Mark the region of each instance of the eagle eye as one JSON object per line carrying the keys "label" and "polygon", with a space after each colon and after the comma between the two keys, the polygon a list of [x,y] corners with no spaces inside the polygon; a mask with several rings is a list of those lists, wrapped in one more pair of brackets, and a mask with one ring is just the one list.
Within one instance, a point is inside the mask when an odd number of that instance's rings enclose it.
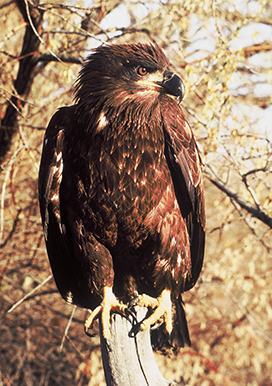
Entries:
{"label": "eagle eye", "polygon": [[141,76],[145,76],[148,72],[147,68],[145,67],[139,66],[137,69],[137,74]]}

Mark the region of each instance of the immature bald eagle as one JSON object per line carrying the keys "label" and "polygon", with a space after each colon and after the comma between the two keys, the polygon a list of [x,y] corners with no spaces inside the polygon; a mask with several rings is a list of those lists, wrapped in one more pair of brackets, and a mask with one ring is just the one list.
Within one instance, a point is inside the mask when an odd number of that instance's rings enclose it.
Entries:
{"label": "immature bald eagle", "polygon": [[97,315],[101,314],[104,337],[110,339],[109,324],[111,311],[125,312],[128,302],[137,297],[136,304],[150,306],[154,311],[139,327],[145,329],[162,317],[164,322],[159,329],[177,345],[190,344],[185,316],[182,306],[181,294],[195,285],[202,267],[204,248],[205,216],[200,159],[193,134],[178,103],[183,97],[184,87],[180,78],[169,70],[169,62],[160,48],[155,44],[125,44],[99,47],[90,57],[81,71],[76,86],[75,105],[68,107],[60,108],[50,121],[45,136],[39,178],[39,199],[47,249],[57,287],[65,300],[78,306],[94,310],[86,325],[88,329]]}

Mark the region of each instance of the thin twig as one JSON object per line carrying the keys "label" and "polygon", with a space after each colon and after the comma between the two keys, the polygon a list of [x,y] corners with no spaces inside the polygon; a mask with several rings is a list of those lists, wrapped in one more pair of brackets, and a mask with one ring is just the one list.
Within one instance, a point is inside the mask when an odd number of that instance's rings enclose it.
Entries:
{"label": "thin twig", "polygon": [[18,307],[20,305],[27,299],[31,296],[38,290],[48,282],[52,279],[53,275],[51,274],[41,283],[28,293],[22,298],[11,306],[11,308],[10,308],[6,311],[4,313],[1,317],[0,320],[8,314],[14,311],[14,309]]}
{"label": "thin twig", "polygon": [[221,283],[217,281],[206,279],[202,277],[202,282],[205,283],[209,283],[216,284],[222,288],[230,298],[237,306],[245,316],[247,319],[253,330],[257,335],[261,336],[266,340],[269,342],[272,342],[272,337],[261,327],[260,327],[258,323],[247,309],[247,308],[243,306],[241,302],[231,291],[226,285]]}
{"label": "thin twig", "polygon": [[245,215],[245,214],[241,209],[239,205],[234,201],[236,200],[231,199],[231,201],[235,208],[238,212],[245,223],[252,233],[258,240],[266,249],[269,254],[271,250],[271,247],[264,242],[263,237],[261,237],[257,234],[255,229],[250,223]]}
{"label": "thin twig", "polygon": [[16,158],[19,153],[24,147],[24,145],[22,145],[16,150],[10,159],[8,164],[7,166],[6,173],[2,187],[1,197],[0,212],[0,245],[2,245],[4,228],[4,209],[5,195],[7,184],[13,164],[14,163]]}
{"label": "thin twig", "polygon": [[260,210],[260,203],[258,198],[255,193],[255,192],[252,187],[248,184],[247,180],[242,173],[239,166],[236,158],[234,158],[230,151],[226,148],[225,149],[226,151],[230,159],[231,159],[235,169],[236,170],[238,175],[240,176],[242,181],[244,184],[246,189],[249,193],[257,209]]}
{"label": "thin twig", "polygon": [[72,312],[66,327],[65,330],[61,343],[59,350],[62,351],[64,343],[65,340],[68,335],[68,332],[72,322],[77,306],[75,305],[74,304],[72,311]]}
{"label": "thin twig", "polygon": [[37,171],[39,171],[39,165],[34,155],[32,150],[31,149],[27,140],[22,129],[22,125],[19,125],[19,133],[24,146],[27,150],[29,154],[29,155],[33,161],[33,163]]}
{"label": "thin twig", "polygon": [[61,59],[48,47],[47,46],[44,41],[39,34],[34,25],[31,17],[29,7],[28,0],[24,0],[26,7],[26,11],[29,22],[32,29],[34,33],[38,39],[48,50],[51,54],[52,55],[57,59],[57,61],[61,62]]}
{"label": "thin twig", "polygon": [[[52,14],[53,15],[58,17],[64,21],[69,25],[76,29],[85,36],[88,37],[94,38],[96,40],[102,43],[104,43],[104,40],[103,40],[96,35],[94,35],[83,29],[84,28],[79,27],[70,21],[69,20],[69,19],[60,14],[56,12],[52,11],[52,9],[49,10],[44,8],[45,11],[46,10]],[[102,29],[101,29],[100,25],[93,20],[90,21],[96,26],[96,27],[100,29],[100,33],[105,35],[107,39],[108,41],[109,39],[109,35],[108,37],[107,32]],[[63,7],[73,13],[68,7],[65,6]],[[42,7],[39,7],[39,9],[43,9]],[[45,33],[46,31],[42,32]]]}
{"label": "thin twig", "polygon": [[206,165],[205,171],[204,172],[207,178],[218,188],[222,191],[229,197],[237,202],[241,208],[245,210],[249,213],[254,217],[258,219],[271,228],[272,228],[272,217],[271,217],[260,208],[258,208],[242,197],[235,191],[228,186],[221,180],[216,175],[212,168]]}
{"label": "thin twig", "polygon": [[11,30],[9,34],[5,36],[5,39],[1,42],[0,43],[0,47],[1,49],[3,45],[7,43],[6,41],[10,39],[12,37],[13,37],[16,32],[22,28],[24,28],[27,24],[28,23],[24,22],[20,24],[16,27]]}

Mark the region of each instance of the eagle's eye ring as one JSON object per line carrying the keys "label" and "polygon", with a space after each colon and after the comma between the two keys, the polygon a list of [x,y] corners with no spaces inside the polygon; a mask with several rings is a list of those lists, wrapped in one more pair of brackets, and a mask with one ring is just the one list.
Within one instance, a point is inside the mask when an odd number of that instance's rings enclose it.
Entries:
{"label": "eagle's eye ring", "polygon": [[137,69],[137,71],[138,75],[143,76],[145,76],[148,72],[147,68],[139,66]]}

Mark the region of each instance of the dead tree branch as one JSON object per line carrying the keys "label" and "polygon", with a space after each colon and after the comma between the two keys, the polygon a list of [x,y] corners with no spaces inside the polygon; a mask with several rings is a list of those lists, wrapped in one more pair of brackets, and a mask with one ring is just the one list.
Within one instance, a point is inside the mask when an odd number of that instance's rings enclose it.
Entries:
{"label": "dead tree branch", "polygon": [[[135,336],[131,335],[132,325],[126,318],[118,314],[113,314],[110,329],[112,338],[110,342],[106,342],[103,336],[100,322],[100,333],[102,357],[107,386],[169,386],[173,386],[178,385],[174,382],[170,382],[165,379],[160,372],[153,353],[150,340],[150,329],[139,333]],[[139,321],[145,317],[147,310],[141,307],[136,314]]]}
{"label": "dead tree branch", "polygon": [[36,57],[36,63],[41,62],[48,63],[54,61],[56,61],[54,62],[60,61],[64,63],[77,64],[82,65],[83,63],[83,61],[79,59],[72,56],[62,55],[58,55],[58,57],[56,57],[50,54],[41,54],[41,55]]}
{"label": "dead tree branch", "polygon": [[[16,4],[23,17],[25,22],[27,23],[23,42],[22,50],[19,61],[19,67],[16,79],[15,78],[14,86],[19,96],[28,96],[33,80],[35,66],[36,66],[35,54],[41,42],[35,32],[39,32],[42,24],[43,17],[43,13],[23,0],[16,0]],[[4,116],[1,122],[0,139],[0,161],[2,161],[10,146],[12,137],[15,132],[15,128],[17,120],[18,109],[20,110],[24,104],[20,99],[13,95],[9,103]],[[34,33],[33,26],[36,28]]]}
{"label": "dead tree branch", "polygon": [[234,200],[241,208],[245,210],[253,216],[261,221],[272,229],[272,219],[269,215],[264,212],[262,208],[254,205],[242,197],[235,191],[228,186],[214,173],[210,167],[206,166],[204,173],[207,178],[218,188],[223,192],[230,198]]}

